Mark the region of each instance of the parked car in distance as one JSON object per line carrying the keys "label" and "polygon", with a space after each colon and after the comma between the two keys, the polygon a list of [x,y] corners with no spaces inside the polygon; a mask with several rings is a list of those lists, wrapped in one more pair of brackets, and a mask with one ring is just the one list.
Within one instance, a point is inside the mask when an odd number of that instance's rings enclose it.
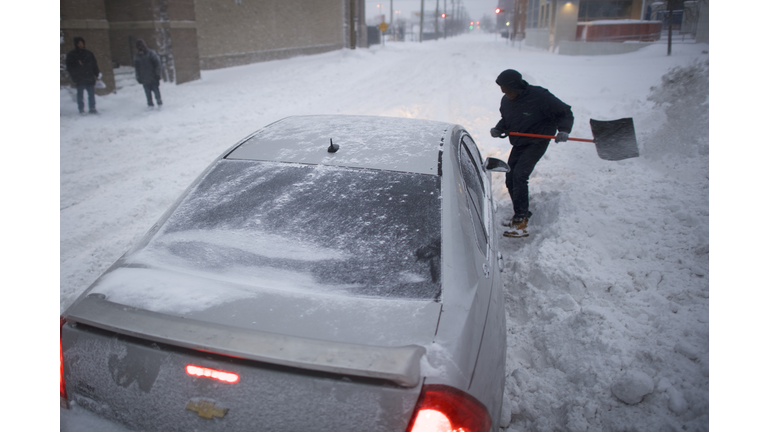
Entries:
{"label": "parked car in distance", "polygon": [[508,171],[505,162],[490,158],[484,161],[470,135],[460,125],[424,120],[360,116],[299,116],[282,119],[250,135],[222,154],[206,169],[144,237],[83,292],[61,316],[61,404],[64,409],[74,404],[109,420],[141,431],[367,431],[498,431],[505,377],[506,328],[501,276],[503,266],[495,232],[490,170]]}

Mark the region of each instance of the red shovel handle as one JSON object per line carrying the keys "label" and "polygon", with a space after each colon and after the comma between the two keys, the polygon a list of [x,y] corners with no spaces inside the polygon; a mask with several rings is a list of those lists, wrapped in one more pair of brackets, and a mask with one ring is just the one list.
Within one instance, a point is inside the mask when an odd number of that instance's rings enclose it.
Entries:
{"label": "red shovel handle", "polygon": [[[557,137],[553,136],[534,134],[525,133],[511,132],[506,132],[507,135],[523,136],[527,137],[542,138],[554,139]],[[592,139],[574,138],[569,137],[568,140],[571,141],[594,142]]]}

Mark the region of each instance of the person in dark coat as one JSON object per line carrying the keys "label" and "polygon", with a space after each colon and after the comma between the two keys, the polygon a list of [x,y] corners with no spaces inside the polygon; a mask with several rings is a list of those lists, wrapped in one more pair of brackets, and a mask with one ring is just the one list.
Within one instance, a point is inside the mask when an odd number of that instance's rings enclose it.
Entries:
{"label": "person in dark coat", "polygon": [[138,82],[143,85],[147,99],[147,103],[150,108],[154,107],[152,96],[153,92],[158,107],[162,105],[162,101],[159,89],[159,85],[161,77],[161,61],[159,55],[153,50],[149,49],[143,39],[136,40],[136,46],[138,51],[134,58],[135,75]]}
{"label": "person in dark coat", "polygon": [[[570,106],[564,103],[543,87],[529,85],[518,71],[509,69],[502,72],[496,80],[503,94],[500,106],[501,119],[491,131],[493,137],[506,137],[508,132],[515,132],[553,136],[557,133],[555,142],[566,141],[573,125],[574,119]],[[513,146],[508,161],[510,170],[506,175],[506,184],[514,207],[514,216],[507,225],[513,228],[503,234],[508,237],[524,237],[528,235],[527,224],[532,214],[529,210],[528,180],[535,166],[545,153],[549,144],[549,139],[508,135],[509,142]]]}
{"label": "person in dark coat", "polygon": [[85,40],[81,37],[74,37],[75,49],[69,52],[66,57],[66,67],[67,71],[77,87],[77,101],[79,112],[85,115],[83,96],[83,90],[87,91],[88,97],[89,113],[96,114],[95,91],[95,87],[96,81],[100,74],[96,59],[93,53],[85,48]]}

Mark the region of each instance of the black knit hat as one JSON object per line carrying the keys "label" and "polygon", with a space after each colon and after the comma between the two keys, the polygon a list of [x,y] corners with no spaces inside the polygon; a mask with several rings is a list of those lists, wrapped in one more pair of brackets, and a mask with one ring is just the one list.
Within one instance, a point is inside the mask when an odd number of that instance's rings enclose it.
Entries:
{"label": "black knit hat", "polygon": [[139,50],[143,51],[147,50],[147,46],[144,40],[143,39],[139,39],[137,40],[136,41],[136,46]]}
{"label": "black knit hat", "polygon": [[528,87],[528,83],[522,79],[522,75],[516,70],[509,69],[504,71],[497,77],[496,82],[498,85],[506,87],[512,90],[524,90]]}

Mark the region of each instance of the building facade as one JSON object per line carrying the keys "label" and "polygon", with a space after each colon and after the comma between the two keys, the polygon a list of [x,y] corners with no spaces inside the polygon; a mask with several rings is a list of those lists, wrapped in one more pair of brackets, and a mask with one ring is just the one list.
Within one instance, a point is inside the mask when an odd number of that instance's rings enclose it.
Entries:
{"label": "building facade", "polygon": [[[655,0],[499,0],[500,7],[516,16],[503,16],[504,21],[515,23],[516,27],[510,31],[525,38],[527,45],[544,49],[571,52],[575,54],[598,53],[612,54],[621,52],[625,49],[638,48],[642,45],[620,47],[615,43],[624,40],[649,41],[649,35],[642,33],[627,39],[626,32],[632,33],[634,28],[645,28],[642,26],[625,24],[630,30],[622,28],[605,34],[622,33],[612,41],[594,42],[591,48],[584,46],[575,47],[574,42],[587,40],[582,35],[588,33],[580,29],[597,23],[603,25],[613,20],[618,27],[621,21],[634,21],[638,23],[643,20],[658,20],[669,7],[667,1]],[[663,22],[663,26],[672,25],[673,29],[693,34],[698,42],[708,43],[708,0],[697,0],[691,1],[672,0],[674,12]],[[602,47],[594,51],[597,43],[603,43]]]}
{"label": "building facade", "polygon": [[200,70],[222,68],[301,55],[318,53],[341,49],[367,46],[366,36],[364,0],[314,0],[310,2],[298,0],[60,0],[60,25],[62,62],[66,53],[74,48],[73,39],[78,36],[83,37],[89,50],[95,54],[107,88],[99,90],[99,95],[115,91],[113,68],[132,64],[136,39],[143,39],[151,49],[157,51],[163,61],[163,80],[179,84],[200,78]]}

